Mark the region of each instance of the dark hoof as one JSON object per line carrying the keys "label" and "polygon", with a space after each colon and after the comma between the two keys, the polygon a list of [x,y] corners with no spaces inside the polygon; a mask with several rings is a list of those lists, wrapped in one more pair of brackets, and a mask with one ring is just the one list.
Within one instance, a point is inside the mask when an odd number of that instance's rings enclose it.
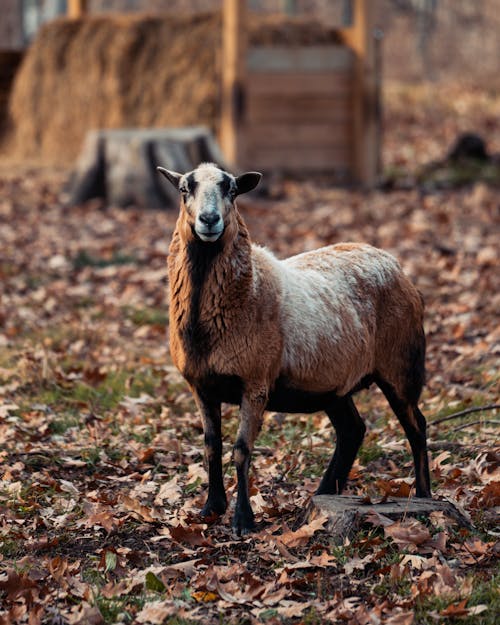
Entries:
{"label": "dark hoof", "polygon": [[335,476],[331,476],[328,478],[323,477],[314,495],[340,495],[344,487],[345,487],[346,481]]}
{"label": "dark hoof", "polygon": [[340,490],[335,486],[329,487],[320,485],[320,486],[315,493],[315,495],[339,495],[341,494],[341,490]]}
{"label": "dark hoof", "polygon": [[220,516],[224,514],[227,508],[227,501],[224,499],[212,500],[208,499],[202,509],[200,513],[202,517],[209,517]]}
{"label": "dark hoof", "polygon": [[432,497],[431,491],[423,491],[417,490],[416,493],[416,497],[419,498],[427,498],[431,499]]}
{"label": "dark hoof", "polygon": [[243,536],[252,533],[256,528],[253,512],[248,513],[235,512],[233,519],[232,526],[233,530],[237,536]]}

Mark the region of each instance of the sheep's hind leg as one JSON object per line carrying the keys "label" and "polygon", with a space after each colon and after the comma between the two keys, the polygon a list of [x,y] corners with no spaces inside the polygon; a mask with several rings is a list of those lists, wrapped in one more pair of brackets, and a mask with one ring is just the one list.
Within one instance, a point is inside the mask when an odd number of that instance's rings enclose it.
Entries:
{"label": "sheep's hind leg", "polygon": [[336,432],[337,440],[334,454],[315,494],[340,494],[345,486],[352,465],[363,440],[366,428],[350,396],[346,396],[337,399],[325,410]]}
{"label": "sheep's hind leg", "polygon": [[400,397],[396,392],[393,386],[383,380],[376,382],[385,396],[401,424],[409,441],[413,456],[416,482],[416,497],[431,497],[430,477],[427,448],[426,426],[426,422],[425,418],[414,401]]}
{"label": "sheep's hind leg", "polygon": [[208,466],[208,479],[209,483],[207,500],[201,511],[202,516],[222,515],[225,511],[227,507],[227,501],[223,482],[222,459],[221,407],[220,403],[210,402],[202,398],[199,394],[195,393],[195,398],[202,415],[204,433],[205,455],[206,462]]}

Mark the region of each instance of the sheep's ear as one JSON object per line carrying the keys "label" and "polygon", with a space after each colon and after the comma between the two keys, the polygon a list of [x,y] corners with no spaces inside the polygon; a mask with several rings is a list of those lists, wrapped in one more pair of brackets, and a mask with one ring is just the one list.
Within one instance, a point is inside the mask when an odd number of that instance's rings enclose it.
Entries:
{"label": "sheep's ear", "polygon": [[258,172],[246,172],[236,178],[237,190],[237,195],[239,195],[250,191],[255,188],[258,184],[262,176],[262,174]]}
{"label": "sheep's ear", "polygon": [[182,174],[172,171],[166,169],[158,166],[157,170],[162,174],[171,182],[174,187],[178,189],[179,182],[182,176]]}

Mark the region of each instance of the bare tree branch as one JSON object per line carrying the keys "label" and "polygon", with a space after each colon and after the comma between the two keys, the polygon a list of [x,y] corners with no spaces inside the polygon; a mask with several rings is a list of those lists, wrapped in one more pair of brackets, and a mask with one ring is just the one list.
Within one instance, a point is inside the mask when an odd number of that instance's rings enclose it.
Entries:
{"label": "bare tree branch", "polygon": [[457,432],[464,429],[477,425],[483,424],[484,425],[500,425],[500,421],[496,420],[495,421],[489,420],[483,421],[480,420],[469,423],[463,424],[451,430],[453,432]]}
{"label": "bare tree branch", "polygon": [[493,404],[485,406],[469,408],[446,416],[440,419],[435,420],[429,423],[429,426],[434,426],[444,422],[452,420],[472,413],[479,412],[483,411],[496,410],[500,409],[500,404]]}

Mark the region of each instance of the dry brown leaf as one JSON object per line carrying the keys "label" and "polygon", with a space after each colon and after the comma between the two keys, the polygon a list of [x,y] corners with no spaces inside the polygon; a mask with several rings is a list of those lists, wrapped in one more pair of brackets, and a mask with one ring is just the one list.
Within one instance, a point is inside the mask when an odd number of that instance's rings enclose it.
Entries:
{"label": "dry brown leaf", "polygon": [[103,617],[98,607],[89,605],[84,602],[79,608],[79,610],[68,617],[69,625],[101,625],[105,622]]}
{"label": "dry brown leaf", "polygon": [[376,482],[377,487],[383,492],[386,497],[390,496],[391,497],[406,498],[406,499],[410,497],[412,489],[412,485],[403,480],[386,480],[378,479]]}
{"label": "dry brown leaf", "polygon": [[175,475],[172,479],[162,484],[154,500],[154,504],[157,506],[161,506],[165,502],[169,505],[175,503],[181,499],[182,490],[178,482],[179,476]]}
{"label": "dry brown leaf", "polygon": [[173,539],[178,542],[188,544],[192,546],[208,546],[212,544],[212,541],[204,536],[202,532],[206,529],[206,525],[195,525],[194,524],[185,527],[180,525],[168,528],[168,532]]}
{"label": "dry brown leaf", "polygon": [[408,520],[406,521],[396,522],[391,525],[385,526],[384,529],[385,536],[391,537],[400,548],[416,547],[430,540],[431,536],[429,531],[421,522],[414,520]]}
{"label": "dry brown leaf", "polygon": [[440,611],[440,616],[451,617],[459,617],[464,616],[468,614],[468,609],[466,608],[467,600],[468,599],[464,599],[459,602],[450,604],[448,607]]}
{"label": "dry brown leaf", "polygon": [[175,605],[173,601],[162,600],[149,603],[147,603],[135,617],[135,620],[139,623],[157,625],[161,625],[167,617],[175,615],[178,609]]}
{"label": "dry brown leaf", "polygon": [[373,561],[376,556],[372,553],[368,553],[365,557],[361,558],[357,557],[354,557],[348,560],[344,565],[344,571],[348,576],[352,574],[354,570],[364,570],[365,566]]}
{"label": "dry brown leaf", "polygon": [[135,499],[126,495],[122,495],[120,501],[124,508],[134,513],[141,519],[147,522],[154,522],[158,520],[160,516],[157,512],[150,508],[142,504]]}
{"label": "dry brown leaf", "polygon": [[308,607],[307,603],[295,601],[288,600],[282,600],[276,609],[279,615],[286,618],[300,617],[303,611]]}
{"label": "dry brown leaf", "polygon": [[314,533],[322,529],[328,520],[328,515],[320,515],[309,523],[301,527],[295,531],[287,531],[279,537],[279,541],[291,548],[304,545],[308,542],[309,538],[314,535]]}
{"label": "dry brown leaf", "polygon": [[401,612],[393,614],[388,617],[383,621],[384,625],[411,625],[414,621],[414,613],[411,611],[404,611],[406,612]]}

